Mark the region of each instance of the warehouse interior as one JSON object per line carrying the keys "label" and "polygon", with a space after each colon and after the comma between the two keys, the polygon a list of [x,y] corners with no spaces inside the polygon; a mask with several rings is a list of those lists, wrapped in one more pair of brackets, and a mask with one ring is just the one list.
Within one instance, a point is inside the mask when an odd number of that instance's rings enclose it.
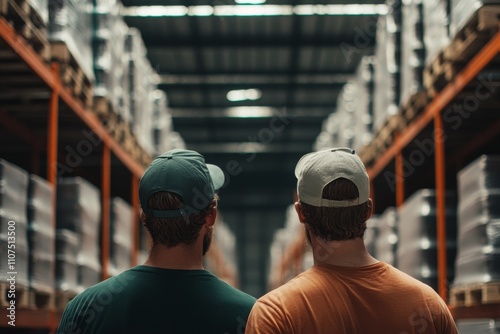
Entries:
{"label": "warehouse interior", "polygon": [[[227,180],[220,192],[219,215],[213,248],[206,257],[206,267],[227,282],[257,298],[286,282],[313,265],[311,251],[292,205],[296,198],[295,165],[303,154],[331,147],[352,147],[366,164],[375,206],[364,240],[373,255],[432,286],[448,304],[462,333],[500,333],[500,241],[499,216],[500,116],[498,112],[500,79],[500,0],[359,0],[354,3],[343,1],[227,0],[207,1],[105,0],[3,0],[0,10],[0,217],[1,331],[54,333],[65,305],[79,291],[144,261],[148,252],[148,238],[138,222],[139,208],[137,193],[140,177],[154,157],[171,148],[198,150],[208,162],[222,167]],[[17,221],[18,241],[18,303],[16,331],[8,325],[7,234],[11,221]]]}

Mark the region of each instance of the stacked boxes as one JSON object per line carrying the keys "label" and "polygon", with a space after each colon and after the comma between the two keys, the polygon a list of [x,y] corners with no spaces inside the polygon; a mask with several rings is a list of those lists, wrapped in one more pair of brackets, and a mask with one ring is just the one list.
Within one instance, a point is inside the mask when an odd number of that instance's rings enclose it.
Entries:
{"label": "stacked boxes", "polygon": [[449,18],[447,13],[448,7],[447,9],[448,0],[423,0],[423,19],[424,39],[424,43],[426,54],[426,65],[430,64],[437,55],[444,47],[450,43],[449,32]]}
{"label": "stacked boxes", "polygon": [[403,103],[408,100],[410,96],[423,89],[423,71],[425,64],[425,49],[423,31],[423,7],[422,0],[409,0],[404,2],[402,9],[401,44],[401,102]]}
{"label": "stacked boxes", "polygon": [[29,260],[29,281],[30,287],[38,291],[53,292],[55,284],[55,231],[52,225],[55,215],[53,201],[54,188],[49,182],[35,175],[30,175],[29,183],[28,204],[28,237],[30,253]]}
{"label": "stacked boxes", "polygon": [[[99,282],[101,278],[100,249],[99,245],[100,236],[101,202],[100,191],[87,181],[79,177],[73,178],[62,178],[58,184],[57,193],[57,230],[67,230],[76,233],[79,243],[77,258],[78,287],[80,290],[93,285]],[[66,241],[66,250],[71,252],[72,239],[71,235]],[[59,255],[65,250],[57,248],[56,252]],[[71,253],[66,255],[71,257]]]}
{"label": "stacked boxes", "polygon": [[17,272],[16,279],[16,287],[22,287],[27,288],[29,283],[28,276],[28,249],[27,226],[27,206],[29,175],[26,171],[0,158],[0,255],[0,282],[4,283],[9,277],[7,272]]}
{"label": "stacked boxes", "polygon": [[111,198],[110,237],[110,271],[111,275],[116,275],[131,267],[132,241],[132,219],[133,219],[131,206],[122,199],[118,197]]}
{"label": "stacked boxes", "polygon": [[49,17],[49,11],[48,0],[27,0],[30,5],[38,15],[42,22],[40,22],[43,26],[47,26]]}
{"label": "stacked boxes", "polygon": [[397,262],[396,251],[398,244],[397,223],[398,219],[397,210],[393,207],[388,207],[380,216],[377,224],[378,236],[375,243],[375,252],[377,259],[391,265],[396,266]]}
{"label": "stacked boxes", "polygon": [[87,77],[92,81],[94,77],[92,69],[92,17],[90,11],[88,10],[92,3],[88,0],[49,0],[48,6],[49,12],[49,40],[53,42],[61,42],[65,44]]}
{"label": "stacked boxes", "polygon": [[354,80],[355,93],[356,97],[354,100],[354,122],[353,127],[354,133],[352,146],[351,147],[358,150],[366,146],[371,142],[373,135],[373,100],[374,78],[374,74],[375,58],[372,56],[364,56],[361,60],[358,66]]}
{"label": "stacked boxes", "polygon": [[367,222],[367,228],[364,235],[364,242],[366,247],[368,251],[373,257],[377,257],[376,250],[376,241],[378,237],[378,223],[379,219],[378,216],[372,216]]}
{"label": "stacked boxes", "polygon": [[77,232],[66,229],[56,229],[56,252],[55,265],[56,269],[55,276],[55,287],[57,291],[68,292],[75,295],[78,291],[78,272],[77,255],[78,255],[81,243],[81,238]]}
{"label": "stacked boxes", "polygon": [[456,274],[454,285],[459,285],[473,283],[482,283],[500,280],[500,177],[498,173],[500,169],[500,156],[489,156],[483,155],[460,171],[458,175],[459,198],[458,211],[458,252],[456,262]]}
{"label": "stacked boxes", "polygon": [[[399,243],[397,251],[397,258],[398,268],[413,277],[429,285],[437,291],[437,221],[436,198],[436,190],[423,189],[418,191],[405,201],[405,203],[398,209],[399,223],[398,221]],[[447,194],[445,198],[446,204],[446,231],[447,277],[448,281],[452,281],[454,274],[454,266],[456,251],[456,198],[451,194]]]}
{"label": "stacked boxes", "polygon": [[132,130],[141,146],[150,154],[154,154],[153,125],[153,98],[158,95],[156,91],[159,78],[146,57],[146,49],[139,31],[134,28],[129,28],[126,35],[125,48],[125,57],[128,62],[128,71],[129,75],[128,82],[128,87],[129,102],[132,124]]}
{"label": "stacked boxes", "polygon": [[378,17],[377,26],[375,52],[374,85],[373,108],[374,117],[373,124],[374,131],[378,131],[383,126],[387,118],[398,113],[400,86],[401,48],[401,2],[398,0],[388,0],[386,2],[389,11],[387,15],[382,15]]}
{"label": "stacked boxes", "polygon": [[119,7],[117,1],[98,1],[94,7],[93,16],[94,22],[93,45],[93,67],[96,79],[94,91],[94,95],[100,97],[106,97],[110,103],[114,112],[115,112],[127,123],[131,121],[129,101],[128,81],[129,77],[128,73],[129,67],[124,56],[125,50],[125,41],[128,29],[119,12]]}
{"label": "stacked boxes", "polygon": [[164,91],[156,90],[153,94],[153,120],[154,142],[154,155],[161,155],[162,153],[175,148],[184,149],[185,145],[184,141],[178,132],[173,132],[172,119],[167,107],[167,97]]}

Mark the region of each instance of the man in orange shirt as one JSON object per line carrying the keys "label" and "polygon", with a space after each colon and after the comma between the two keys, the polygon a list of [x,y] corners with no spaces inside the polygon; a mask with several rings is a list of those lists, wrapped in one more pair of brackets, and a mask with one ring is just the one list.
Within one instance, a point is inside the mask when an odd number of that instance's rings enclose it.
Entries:
{"label": "man in orange shirt", "polygon": [[298,179],[297,191],[299,200],[294,204],[300,220],[304,224],[307,238],[312,247],[314,266],[282,286],[260,298],[253,308],[248,320],[246,333],[270,334],[287,333],[348,333],[390,334],[425,333],[458,333],[453,319],[446,305],[433,289],[393,267],[374,258],[367,252],[363,240],[367,220],[372,214],[372,201],[369,197],[369,179],[363,164],[353,150],[345,148],[323,150],[303,156],[296,165],[295,174]]}

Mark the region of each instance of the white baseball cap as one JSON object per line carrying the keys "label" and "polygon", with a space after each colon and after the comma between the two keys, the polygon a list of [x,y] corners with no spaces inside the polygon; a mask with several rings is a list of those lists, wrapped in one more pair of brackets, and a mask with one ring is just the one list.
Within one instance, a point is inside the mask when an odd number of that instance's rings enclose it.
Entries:
{"label": "white baseball cap", "polygon": [[[307,154],[301,157],[295,168],[295,175],[298,179],[297,186],[298,197],[303,202],[310,205],[318,207],[347,207],[362,204],[369,199],[370,189],[369,178],[364,165],[358,155],[356,155],[354,150],[349,148],[331,148]],[[351,200],[334,200],[324,199],[322,195],[324,187],[331,182],[340,178],[344,178],[349,180],[354,183],[358,190],[359,194],[358,198]]]}

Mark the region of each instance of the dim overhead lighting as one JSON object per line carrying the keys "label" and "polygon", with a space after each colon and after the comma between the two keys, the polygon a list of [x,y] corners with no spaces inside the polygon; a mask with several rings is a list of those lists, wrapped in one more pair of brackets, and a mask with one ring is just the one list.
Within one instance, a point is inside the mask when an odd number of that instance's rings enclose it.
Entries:
{"label": "dim overhead lighting", "polygon": [[227,109],[224,115],[228,117],[241,118],[258,118],[271,117],[276,114],[276,110],[270,107],[254,107],[243,106],[239,107],[232,107]]}
{"label": "dim overhead lighting", "polygon": [[243,90],[232,90],[227,93],[227,99],[232,102],[235,102],[249,100],[258,100],[262,95],[261,91],[258,89],[245,89]]}
{"label": "dim overhead lighting", "polygon": [[235,3],[240,4],[262,4],[266,2],[266,0],[235,0]]}

